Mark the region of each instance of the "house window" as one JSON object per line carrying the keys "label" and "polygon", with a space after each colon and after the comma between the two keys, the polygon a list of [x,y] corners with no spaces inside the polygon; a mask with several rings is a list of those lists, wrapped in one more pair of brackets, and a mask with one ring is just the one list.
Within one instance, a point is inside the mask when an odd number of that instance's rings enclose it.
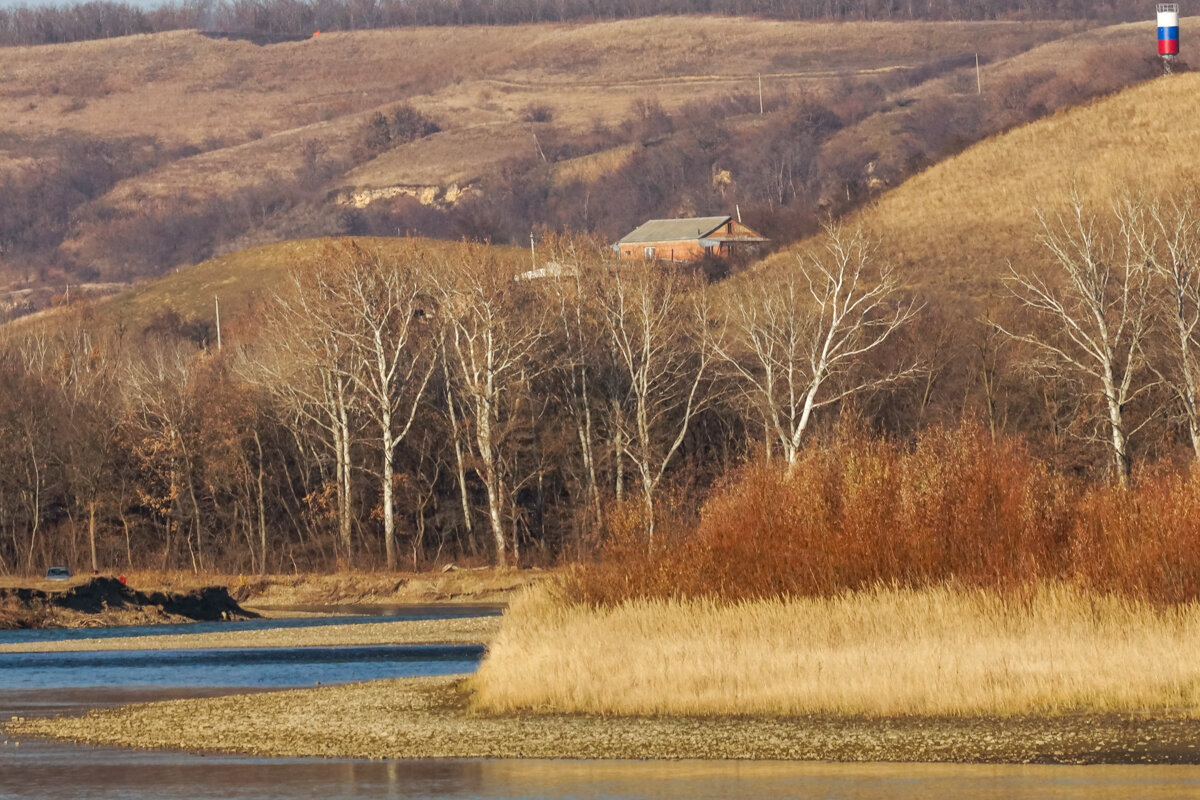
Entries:
{"label": "house window", "polygon": [[649,259],[653,259],[655,256],[655,247],[651,246],[644,247],[644,254],[645,258]]}

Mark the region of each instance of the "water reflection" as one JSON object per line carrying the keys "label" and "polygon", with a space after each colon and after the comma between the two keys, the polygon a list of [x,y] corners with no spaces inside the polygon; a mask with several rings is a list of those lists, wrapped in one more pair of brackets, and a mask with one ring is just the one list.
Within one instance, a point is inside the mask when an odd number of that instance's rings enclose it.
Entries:
{"label": "water reflection", "polygon": [[768,762],[699,762],[415,761],[380,762],[295,759],[260,759],[140,752],[28,743],[0,745],[0,798],[54,800],[79,797],[177,800],[317,798],[497,798],[544,798],[584,800],[625,800],[629,798],[729,799],[838,798],[849,800],[947,800],[962,798],[993,800],[1148,798],[1153,799],[1200,797],[1200,770],[1192,767],[1093,767],[799,764]]}

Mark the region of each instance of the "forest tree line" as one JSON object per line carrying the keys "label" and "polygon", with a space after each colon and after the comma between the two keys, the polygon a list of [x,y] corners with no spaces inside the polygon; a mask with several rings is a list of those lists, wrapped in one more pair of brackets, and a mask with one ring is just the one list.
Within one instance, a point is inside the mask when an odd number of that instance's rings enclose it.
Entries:
{"label": "forest tree line", "polygon": [[481,245],[403,240],[384,250],[377,241],[333,243],[314,263],[300,264],[249,313],[222,328],[163,309],[139,331],[105,321],[99,309],[80,307],[35,326],[10,330],[0,356],[0,572],[36,572],[61,561],[80,569],[175,568],[240,572],[420,566],[449,561],[531,564],[585,558],[616,532],[651,550],[699,508],[707,491],[742,463],[763,463],[790,475],[842,420],[902,444],[931,427],[974,420],[994,442],[1020,437],[1057,480],[1136,484],[1139,465],[1168,469],[1200,457],[1200,277],[1193,268],[1200,232],[1195,203],[1164,205],[1127,199],[1108,212],[1075,205],[1042,213],[1045,262],[1012,270],[1009,301],[987,322],[912,293],[878,254],[878,241],[860,231],[831,228],[782,266],[713,282],[704,266],[615,262],[592,241],[544,240],[534,255]]}
{"label": "forest tree line", "polygon": [[1065,18],[1116,21],[1151,18],[1154,4],[1131,0],[349,0],[195,0],[191,2],[167,2],[146,8],[126,3],[94,0],[85,3],[0,9],[0,45],[43,45],[185,29],[194,29],[270,37],[311,35],[314,31],[368,29],[405,26],[498,25],[585,20],[626,19],[675,14],[747,15],[786,20],[961,20]]}

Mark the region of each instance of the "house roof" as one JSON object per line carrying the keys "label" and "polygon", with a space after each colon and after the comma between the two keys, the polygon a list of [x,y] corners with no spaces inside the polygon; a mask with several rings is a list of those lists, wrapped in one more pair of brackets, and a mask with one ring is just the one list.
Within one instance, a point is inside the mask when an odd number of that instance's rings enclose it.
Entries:
{"label": "house roof", "polygon": [[618,241],[619,244],[629,244],[647,242],[656,242],[699,239],[711,233],[721,226],[730,221],[731,216],[723,216],[677,219],[649,220]]}

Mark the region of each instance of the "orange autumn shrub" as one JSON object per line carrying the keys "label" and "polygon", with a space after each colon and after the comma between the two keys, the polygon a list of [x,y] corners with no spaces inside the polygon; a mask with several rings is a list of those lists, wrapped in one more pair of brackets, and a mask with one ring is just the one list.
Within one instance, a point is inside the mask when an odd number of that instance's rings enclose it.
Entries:
{"label": "orange autumn shrub", "polygon": [[1019,439],[992,440],[981,428],[970,425],[927,432],[911,446],[845,431],[824,446],[808,448],[792,467],[758,462],[747,465],[712,490],[694,525],[679,524],[648,547],[642,521],[630,507],[611,515],[608,543],[597,561],[574,572],[567,586],[572,596],[586,602],[611,604],[632,597],[709,597],[732,601],[781,596],[826,596],[880,586],[917,587],[948,584],[1008,591],[1021,590],[1049,581],[1069,581],[1095,591],[1172,604],[1200,598],[1200,476],[1160,468],[1142,472],[1131,488],[1083,483],[1063,477],[1032,458]]}

